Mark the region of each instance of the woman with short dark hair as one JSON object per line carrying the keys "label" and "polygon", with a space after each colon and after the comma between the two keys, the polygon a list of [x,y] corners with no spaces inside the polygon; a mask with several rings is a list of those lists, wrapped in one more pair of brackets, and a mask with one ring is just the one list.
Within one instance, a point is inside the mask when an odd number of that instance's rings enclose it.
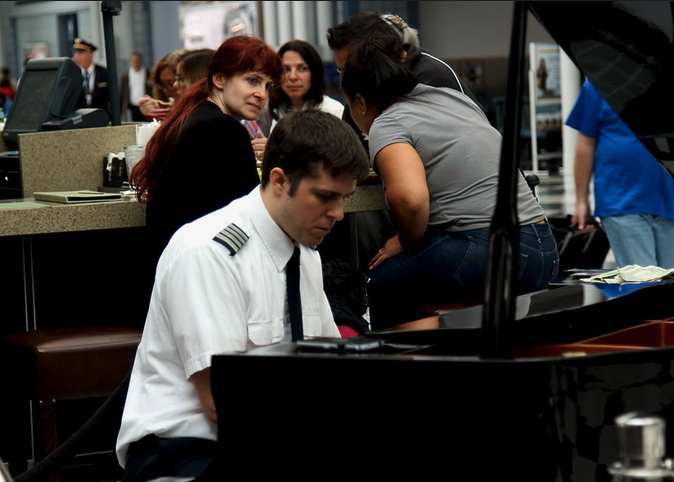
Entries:
{"label": "woman with short dark hair", "polygon": [[[501,135],[489,122],[480,108],[466,96],[454,90],[421,84],[400,56],[401,40],[390,28],[377,33],[350,46],[342,76],[342,86],[352,118],[360,129],[369,136],[370,166],[378,172],[385,187],[387,202],[397,233],[388,239],[370,262],[368,292],[372,329],[381,329],[422,318],[422,305],[448,301],[483,302],[491,223],[496,204],[499,178]],[[519,257],[517,294],[546,289],[550,280],[556,277],[559,263],[557,246],[543,209],[531,192],[523,175],[518,173],[516,196],[519,229]]]}

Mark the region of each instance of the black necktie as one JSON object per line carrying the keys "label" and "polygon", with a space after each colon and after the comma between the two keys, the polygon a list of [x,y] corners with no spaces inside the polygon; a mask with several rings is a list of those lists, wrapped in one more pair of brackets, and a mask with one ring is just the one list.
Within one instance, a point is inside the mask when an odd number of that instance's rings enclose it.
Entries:
{"label": "black necktie", "polygon": [[90,105],[91,103],[90,87],[89,83],[90,77],[88,70],[84,72],[83,89],[84,87],[84,89],[87,105]]}
{"label": "black necktie", "polygon": [[295,246],[293,254],[286,267],[288,304],[290,320],[292,331],[292,342],[303,339],[303,330],[302,313],[300,291],[300,248]]}

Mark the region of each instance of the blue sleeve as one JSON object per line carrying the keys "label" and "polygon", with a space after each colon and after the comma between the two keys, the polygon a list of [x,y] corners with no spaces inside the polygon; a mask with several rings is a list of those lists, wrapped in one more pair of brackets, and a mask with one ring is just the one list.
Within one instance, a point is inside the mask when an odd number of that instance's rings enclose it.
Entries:
{"label": "blue sleeve", "polygon": [[566,121],[566,125],[579,131],[585,135],[594,138],[599,136],[602,106],[605,101],[594,87],[586,80],[583,85],[576,101]]}

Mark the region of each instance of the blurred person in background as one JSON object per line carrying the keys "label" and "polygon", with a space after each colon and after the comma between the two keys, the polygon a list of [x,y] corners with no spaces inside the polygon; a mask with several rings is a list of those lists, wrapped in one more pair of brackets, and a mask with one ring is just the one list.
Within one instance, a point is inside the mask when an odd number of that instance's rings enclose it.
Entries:
{"label": "blurred person in background", "polygon": [[341,118],[345,106],[335,99],[325,94],[327,88],[326,84],[324,64],[317,50],[308,42],[296,39],[287,42],[279,48],[278,52],[283,62],[284,70],[283,83],[272,91],[268,107],[257,121],[262,133],[257,139],[253,140],[253,145],[257,158],[261,160],[268,135],[272,132],[275,125],[284,115],[294,110],[301,110],[307,108],[316,108],[327,112]]}
{"label": "blurred person in background", "polygon": [[0,105],[4,110],[5,117],[8,113],[17,91],[16,82],[11,78],[8,67],[3,67],[0,76]]}
{"label": "blurred person in background", "polygon": [[419,48],[420,44],[418,36],[418,30],[409,26],[405,20],[399,16],[394,14],[387,13],[385,14],[381,14],[381,18],[397,31],[401,38],[404,44]]}
{"label": "blurred person in background", "polygon": [[139,106],[141,111],[149,122],[153,119],[162,120],[166,115],[169,109],[177,102],[179,95],[174,87],[176,74],[176,68],[179,57],[189,50],[182,48],[167,53],[155,63],[152,69],[152,75],[153,85],[152,94],[144,96],[138,100]]}
{"label": "blurred person in background", "polygon": [[137,122],[142,122],[146,121],[146,117],[140,110],[139,99],[152,93],[152,81],[148,69],[144,66],[142,54],[137,51],[133,51],[129,59],[130,67],[121,73],[119,81],[120,103],[121,111],[122,115],[129,114],[132,121]]}
{"label": "blurred person in background", "polygon": [[10,86],[16,89],[18,86],[18,80],[12,76],[9,67],[5,66],[4,66],[0,68],[0,80],[5,79],[7,80]]}
{"label": "blurred person in background", "polygon": [[84,79],[81,95],[76,104],[76,109],[85,108],[97,108],[105,110],[109,116],[110,112],[108,75],[107,68],[93,62],[94,53],[98,49],[95,45],[81,38],[75,38],[73,46],[73,61],[80,67]]}
{"label": "blurred person in background", "polygon": [[[576,206],[571,222],[581,230],[591,228],[590,223],[597,216],[608,238],[618,269],[627,265],[656,266],[668,269],[674,268],[674,181],[638,138],[604,99],[590,82],[586,79],[565,124],[578,131],[574,165]],[[590,187],[593,180],[594,211],[590,202]]]}
{"label": "blurred person in background", "polygon": [[195,83],[200,80],[208,77],[208,72],[210,63],[216,51],[210,48],[202,48],[187,51],[178,57],[176,65],[176,69],[175,82],[173,86],[178,99]]}
{"label": "blurred person in background", "polygon": [[280,118],[292,110],[300,110],[306,108],[318,108],[341,118],[345,106],[335,99],[325,94],[327,88],[326,84],[324,64],[317,50],[308,42],[296,39],[287,42],[279,48],[278,52],[282,59],[284,67],[284,79],[281,85],[272,92],[270,101],[264,117],[258,122],[264,134],[269,135]]}

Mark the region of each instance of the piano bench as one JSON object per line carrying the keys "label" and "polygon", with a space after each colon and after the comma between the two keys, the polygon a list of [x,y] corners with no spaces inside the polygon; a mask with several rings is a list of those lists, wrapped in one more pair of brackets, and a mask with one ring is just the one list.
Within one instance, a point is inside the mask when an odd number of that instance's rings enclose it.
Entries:
{"label": "piano bench", "polygon": [[59,420],[57,416],[57,408],[62,401],[81,401],[107,398],[125,378],[131,369],[142,333],[139,329],[122,326],[101,325],[97,326],[73,326],[42,329],[6,334],[0,338],[0,349],[12,388],[4,396],[14,393],[19,404],[23,400],[32,402],[33,449],[32,454],[36,462],[53,451],[62,441],[59,437]]}

